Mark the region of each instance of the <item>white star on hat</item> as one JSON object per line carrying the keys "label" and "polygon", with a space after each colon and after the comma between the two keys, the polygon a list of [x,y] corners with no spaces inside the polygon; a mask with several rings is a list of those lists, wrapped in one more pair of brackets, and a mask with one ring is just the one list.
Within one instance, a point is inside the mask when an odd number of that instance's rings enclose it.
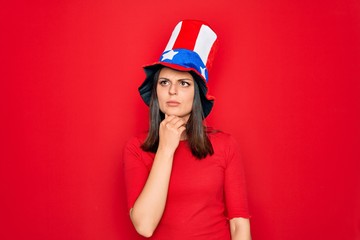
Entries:
{"label": "white star on hat", "polygon": [[163,55],[161,61],[163,61],[167,59],[172,60],[173,58],[178,52],[176,52],[172,50],[170,50],[170,51],[164,54]]}
{"label": "white star on hat", "polygon": [[205,73],[206,67],[204,68],[203,69],[200,65],[201,74],[206,80],[206,77]]}

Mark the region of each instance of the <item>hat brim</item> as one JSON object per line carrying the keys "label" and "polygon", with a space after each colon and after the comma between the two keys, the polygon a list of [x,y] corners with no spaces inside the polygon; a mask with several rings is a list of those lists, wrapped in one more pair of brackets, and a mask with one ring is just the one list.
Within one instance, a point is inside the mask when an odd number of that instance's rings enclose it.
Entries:
{"label": "hat brim", "polygon": [[138,89],[141,96],[144,102],[149,106],[153,87],[155,73],[161,68],[166,67],[176,70],[181,71],[186,71],[191,73],[198,85],[204,117],[207,117],[211,111],[214,103],[215,97],[208,95],[208,89],[204,77],[200,74],[195,69],[164,62],[155,62],[154,64],[148,65],[143,66],[144,72],[145,70],[146,77],[144,81]]}

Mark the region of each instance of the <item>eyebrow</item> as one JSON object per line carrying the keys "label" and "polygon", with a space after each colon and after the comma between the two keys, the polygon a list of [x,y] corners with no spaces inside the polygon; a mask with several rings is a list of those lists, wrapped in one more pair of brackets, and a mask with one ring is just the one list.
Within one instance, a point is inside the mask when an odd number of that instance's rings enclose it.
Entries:
{"label": "eyebrow", "polygon": [[[184,81],[182,80],[195,81],[193,79],[189,78],[182,78],[175,80],[178,81]],[[160,77],[157,79],[161,80],[159,79],[167,80],[171,80],[168,78],[164,77]]]}

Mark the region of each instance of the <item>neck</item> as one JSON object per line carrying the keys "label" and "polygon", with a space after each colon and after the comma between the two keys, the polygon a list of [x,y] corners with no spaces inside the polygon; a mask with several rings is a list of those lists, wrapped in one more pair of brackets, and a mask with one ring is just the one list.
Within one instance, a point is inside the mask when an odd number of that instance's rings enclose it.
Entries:
{"label": "neck", "polygon": [[187,140],[187,137],[186,130],[184,130],[181,135],[180,138],[181,141],[186,140]]}

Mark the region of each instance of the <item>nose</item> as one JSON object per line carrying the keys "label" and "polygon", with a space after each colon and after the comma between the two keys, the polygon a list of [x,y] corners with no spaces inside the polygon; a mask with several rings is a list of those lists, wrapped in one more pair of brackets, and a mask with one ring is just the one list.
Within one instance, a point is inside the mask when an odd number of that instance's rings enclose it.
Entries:
{"label": "nose", "polygon": [[170,84],[169,90],[169,94],[172,95],[176,95],[177,93],[177,88],[176,84]]}

